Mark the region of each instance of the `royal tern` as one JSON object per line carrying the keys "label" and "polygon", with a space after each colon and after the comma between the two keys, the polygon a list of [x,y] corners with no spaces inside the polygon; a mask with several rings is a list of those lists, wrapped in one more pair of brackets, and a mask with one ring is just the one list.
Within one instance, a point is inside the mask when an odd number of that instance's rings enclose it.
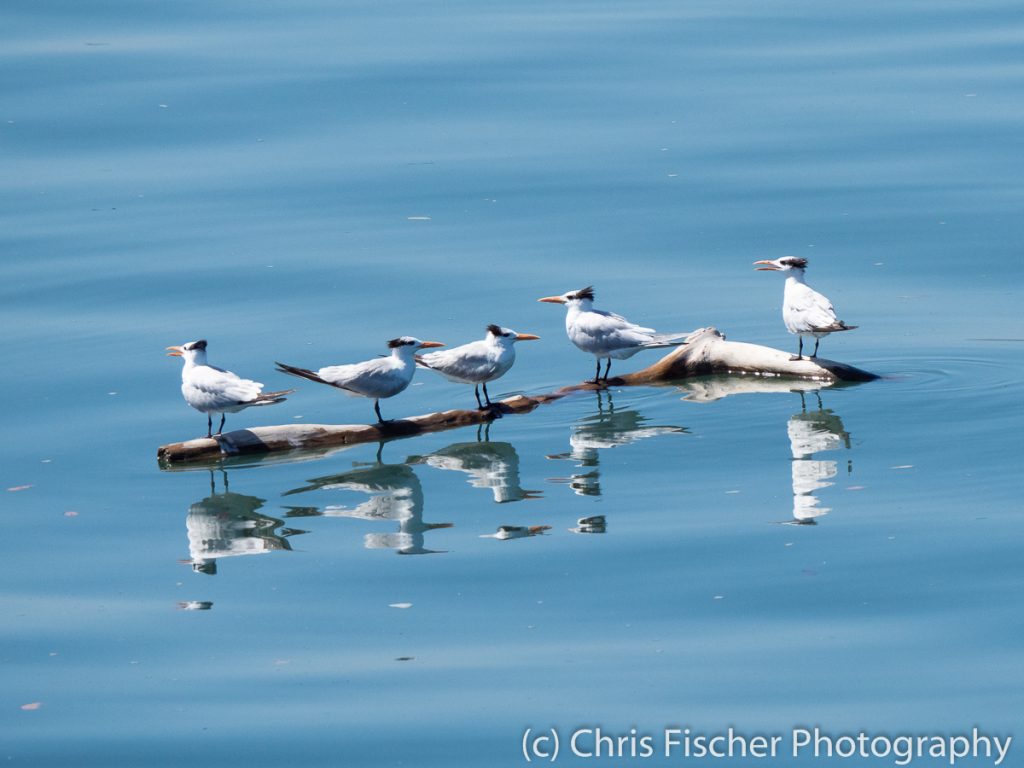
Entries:
{"label": "royal tern", "polygon": [[816,356],[821,338],[831,333],[856,329],[857,326],[850,326],[839,320],[829,299],[811,288],[804,282],[807,259],[798,257],[787,256],[778,259],[755,261],[754,265],[766,265],[757,267],[758,271],[779,271],[788,273],[785,285],[782,312],[784,323],[790,333],[798,335],[799,341],[798,354],[790,359],[795,361],[802,359],[803,337],[812,335],[815,339],[814,351],[810,356],[813,360]]}
{"label": "royal tern", "polygon": [[350,395],[374,399],[374,410],[380,423],[384,422],[379,406],[379,400],[397,395],[406,389],[412,380],[416,368],[415,355],[421,349],[445,346],[440,342],[422,341],[409,335],[387,341],[392,354],[359,363],[324,367],[313,371],[276,362],[279,371],[341,389]]}
{"label": "royal tern", "polygon": [[566,328],[569,339],[581,350],[595,356],[597,365],[594,383],[600,382],[601,358],[608,359],[603,379],[607,381],[612,359],[626,359],[643,350],[669,347],[684,344],[686,333],[658,333],[653,329],[639,326],[614,313],[593,309],[594,290],[592,286],[561,295],[539,298],[539,302],[558,303],[567,307]]}
{"label": "royal tern", "polygon": [[483,339],[446,350],[416,356],[416,362],[423,367],[436,371],[450,381],[474,385],[474,392],[479,408],[485,408],[478,391],[482,385],[487,408],[492,406],[486,384],[503,376],[512,366],[515,361],[516,353],[514,344],[518,341],[537,340],[539,336],[521,333],[493,324],[487,327],[487,333]]}
{"label": "royal tern", "polygon": [[222,434],[226,413],[234,413],[251,406],[262,406],[282,402],[293,390],[262,393],[263,384],[239,377],[234,373],[206,364],[207,340],[198,340],[181,345],[167,347],[168,355],[182,357],[184,362],[182,373],[182,394],[187,404],[199,411],[208,415],[208,437],[212,437],[212,414],[220,412],[221,420],[217,435]]}

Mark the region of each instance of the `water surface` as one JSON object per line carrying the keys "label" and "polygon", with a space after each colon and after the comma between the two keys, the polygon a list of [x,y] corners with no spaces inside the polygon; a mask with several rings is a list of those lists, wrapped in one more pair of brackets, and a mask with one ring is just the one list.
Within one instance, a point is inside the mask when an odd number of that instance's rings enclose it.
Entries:
{"label": "water surface", "polygon": [[[1022,702],[1020,441],[1024,332],[1020,318],[1022,13],[1014,3],[630,3],[450,3],[442,7],[403,3],[8,3],[1,13],[0,199],[5,385],[2,707],[3,758],[12,765],[172,765],[200,761],[250,765],[508,765],[520,763],[523,729],[598,726],[620,733],[677,725],[781,734],[798,725],[892,733],[1016,732]],[[491,393],[545,392],[590,375],[591,363],[564,339],[562,310],[534,299],[594,283],[599,304],[666,331],[716,325],[731,338],[791,349],[779,315],[782,281],[751,269],[751,261],[790,253],[810,258],[809,278],[859,330],[822,341],[822,354],[881,374],[874,383],[817,390],[795,382],[716,379],[576,395],[494,424],[316,455],[237,460],[168,472],[155,463],[156,446],[201,434],[204,419],[180,401],[178,364],[163,347],[207,337],[212,362],[281,389],[274,359],[310,367],[369,358],[400,333],[462,344],[493,322],[540,335]],[[285,404],[228,416],[228,425],[365,422],[371,405],[304,382]],[[384,409],[396,417],[472,404],[470,390],[424,375]],[[654,361],[653,355],[614,365],[621,372]]]}

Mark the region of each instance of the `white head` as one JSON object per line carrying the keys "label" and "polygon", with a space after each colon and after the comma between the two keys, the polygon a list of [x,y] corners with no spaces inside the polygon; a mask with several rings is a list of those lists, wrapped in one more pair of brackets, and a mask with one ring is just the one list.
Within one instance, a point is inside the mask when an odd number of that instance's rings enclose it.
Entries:
{"label": "white head", "polygon": [[551,296],[538,299],[539,302],[564,304],[569,309],[576,308],[587,309],[591,308],[594,297],[594,291],[593,286],[588,286],[584,288],[566,293],[559,296]]}
{"label": "white head", "polygon": [[187,365],[192,364],[202,365],[206,363],[206,355],[207,341],[202,339],[177,346],[166,347],[168,356],[175,356],[182,357]]}
{"label": "white head", "polygon": [[509,345],[517,341],[536,340],[541,337],[531,334],[520,334],[511,329],[499,326],[495,324],[492,324],[487,327],[487,339],[497,344]]}
{"label": "white head", "polygon": [[422,349],[440,347],[446,346],[443,343],[431,341],[422,341],[416,337],[406,336],[402,336],[388,341],[387,345],[392,351],[392,355],[402,357],[410,357]]}
{"label": "white head", "polygon": [[801,275],[803,274],[807,266],[807,259],[793,256],[786,256],[773,260],[762,260],[754,262],[754,266],[763,265],[757,267],[757,271],[778,271],[795,273]]}

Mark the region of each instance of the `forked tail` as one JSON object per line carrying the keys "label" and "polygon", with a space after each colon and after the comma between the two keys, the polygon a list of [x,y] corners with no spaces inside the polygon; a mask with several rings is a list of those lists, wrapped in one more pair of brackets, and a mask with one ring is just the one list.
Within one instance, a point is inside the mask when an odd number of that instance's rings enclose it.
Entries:
{"label": "forked tail", "polygon": [[295,389],[289,389],[274,392],[262,393],[253,401],[253,405],[266,405],[275,404],[286,400],[285,396],[294,393]]}
{"label": "forked tail", "polygon": [[305,379],[337,388],[349,392],[353,391],[343,386],[326,380],[320,377],[317,373],[310,370],[274,361],[278,371]]}
{"label": "forked tail", "polygon": [[686,339],[690,334],[690,332],[683,332],[679,333],[658,333],[650,335],[652,340],[643,344],[643,348],[654,349],[678,346],[687,343]]}
{"label": "forked tail", "polygon": [[324,380],[316,373],[310,370],[277,362],[275,362],[278,371],[319,383],[326,384],[331,384]]}

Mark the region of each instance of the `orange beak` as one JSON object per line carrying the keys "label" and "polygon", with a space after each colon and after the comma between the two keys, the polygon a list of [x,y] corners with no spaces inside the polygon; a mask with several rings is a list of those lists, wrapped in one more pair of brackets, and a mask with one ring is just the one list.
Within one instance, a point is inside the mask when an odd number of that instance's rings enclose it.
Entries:
{"label": "orange beak", "polygon": [[759,264],[764,264],[770,266],[758,267],[755,271],[779,271],[779,267],[775,265],[773,261],[767,260],[760,260],[753,263],[755,266]]}
{"label": "orange beak", "polygon": [[183,352],[181,346],[172,346],[165,348],[168,350],[167,355],[170,356],[182,356]]}
{"label": "orange beak", "polygon": [[538,299],[538,302],[563,304],[567,302],[560,296],[551,296]]}
{"label": "orange beak", "polygon": [[432,341],[425,341],[420,344],[420,348],[431,348],[442,347],[446,345],[443,343]]}
{"label": "orange beak", "polygon": [[540,338],[539,336],[531,334],[518,334],[515,338],[516,341],[539,340]]}

